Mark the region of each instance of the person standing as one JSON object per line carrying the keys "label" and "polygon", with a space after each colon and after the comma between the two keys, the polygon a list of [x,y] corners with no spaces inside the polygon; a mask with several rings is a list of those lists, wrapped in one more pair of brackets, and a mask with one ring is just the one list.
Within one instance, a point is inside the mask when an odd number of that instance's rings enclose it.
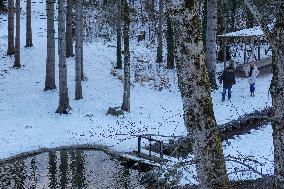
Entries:
{"label": "person standing", "polygon": [[251,95],[250,96],[254,97],[255,95],[255,88],[256,78],[259,73],[259,72],[255,64],[253,63],[251,63],[249,69],[247,76],[248,74],[248,82],[250,86],[250,91]]}
{"label": "person standing", "polygon": [[236,83],[235,76],[233,66],[230,64],[223,72],[220,78],[219,82],[222,83],[223,81],[223,88],[222,97],[222,101],[225,101],[225,97],[228,90],[228,100],[232,99],[231,98],[231,96],[232,90],[231,92],[232,86]]}

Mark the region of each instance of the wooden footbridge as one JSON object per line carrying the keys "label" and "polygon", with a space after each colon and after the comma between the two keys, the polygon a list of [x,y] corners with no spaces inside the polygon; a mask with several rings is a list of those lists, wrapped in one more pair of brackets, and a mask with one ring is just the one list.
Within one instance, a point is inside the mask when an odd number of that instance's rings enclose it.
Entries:
{"label": "wooden footbridge", "polygon": [[[145,134],[141,134],[139,135],[131,135],[132,137],[136,137],[137,139],[137,150],[131,151],[133,152],[126,153],[119,155],[122,157],[127,161],[133,161],[131,162],[142,164],[147,166],[154,167],[160,166],[165,163],[171,161],[176,158],[168,156],[164,154],[164,143],[163,138],[181,138],[185,136],[167,136],[163,135]],[[148,144],[146,148],[142,148],[142,142],[147,142]],[[125,135],[123,134],[118,134],[121,135]]]}

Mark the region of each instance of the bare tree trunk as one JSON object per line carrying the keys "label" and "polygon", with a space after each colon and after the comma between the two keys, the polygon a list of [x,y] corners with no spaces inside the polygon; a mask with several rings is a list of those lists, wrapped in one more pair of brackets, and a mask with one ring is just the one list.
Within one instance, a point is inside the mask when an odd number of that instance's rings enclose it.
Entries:
{"label": "bare tree trunk", "polygon": [[76,26],[75,30],[76,34],[75,56],[76,65],[75,68],[76,77],[75,78],[76,83],[75,88],[75,99],[78,100],[83,98],[82,93],[81,77],[82,71],[81,72],[82,58],[82,50],[83,42],[82,37],[83,33],[82,24],[83,21],[82,16],[82,1],[76,1]]}
{"label": "bare tree trunk", "polygon": [[20,58],[20,10],[21,12],[20,7],[20,0],[16,0],[16,37],[15,54],[15,59],[13,67],[15,68],[19,68],[21,67]]}
{"label": "bare tree trunk", "polygon": [[58,41],[59,47],[58,45],[59,63],[59,106],[55,113],[66,114],[67,114],[70,109],[69,102],[68,92],[67,83],[67,73],[66,56],[66,52],[65,25],[65,13],[64,9],[65,4],[65,0],[59,1],[58,2]]}
{"label": "bare tree trunk", "polygon": [[[284,77],[284,72],[283,68],[284,64],[284,51],[278,48],[273,54],[273,76],[270,90],[272,97],[272,105],[274,110],[276,122],[272,123],[273,127],[273,133],[274,155],[274,173],[276,180],[276,189],[284,189],[284,143],[283,145],[284,137],[284,89],[283,91],[284,82],[281,76]],[[284,32],[283,27],[281,33],[282,37],[282,42],[284,42],[283,38]],[[283,50],[283,45],[282,48]]]}
{"label": "bare tree trunk", "polygon": [[217,33],[219,34],[223,34],[227,32],[228,31],[226,27],[227,27],[228,23],[226,14],[227,14],[224,8],[228,4],[227,0],[220,0],[218,1],[219,5],[218,8],[219,6],[218,12],[217,10],[218,15],[217,15],[218,17],[217,22],[218,20],[217,29]]}
{"label": "bare tree trunk", "polygon": [[130,59],[129,40],[129,33],[130,23],[129,8],[127,0],[123,0],[123,12],[124,26],[123,30],[124,38],[124,84],[123,101],[121,109],[124,111],[126,111],[130,112]]}
{"label": "bare tree trunk", "polygon": [[[237,0],[232,0],[231,3],[232,1],[231,10],[230,8],[231,13],[230,15],[231,19],[230,17],[231,21],[231,29],[229,30],[234,31],[236,31],[236,25],[235,27],[236,19],[237,5]],[[217,8],[216,9],[217,11]]]}
{"label": "bare tree trunk", "polygon": [[31,19],[31,0],[27,0],[26,3],[26,46],[24,47],[31,47],[33,46],[32,39],[32,34]]}
{"label": "bare tree trunk", "polygon": [[246,28],[252,28],[253,27],[255,22],[254,18],[252,14],[248,8],[245,8],[246,18],[245,16],[246,20],[245,19],[246,23]]}
{"label": "bare tree trunk", "polygon": [[217,47],[216,41],[217,29],[217,0],[208,0],[208,4],[207,10],[208,8],[207,15],[207,23],[206,42],[206,50],[205,59],[207,66],[209,76],[209,80],[213,89],[217,87],[216,80],[216,65],[217,53],[216,55]]}
{"label": "bare tree trunk", "polygon": [[14,36],[14,0],[8,0],[8,46],[7,55],[11,55],[15,54]]}
{"label": "bare tree trunk", "polygon": [[82,39],[81,54],[81,80],[84,81],[85,80],[84,69],[83,53],[84,46],[83,45],[84,37],[83,32],[83,28],[82,31]]}
{"label": "bare tree trunk", "polygon": [[66,17],[66,56],[67,58],[72,57],[74,56],[73,51],[73,40],[72,25],[73,13],[72,9],[73,5],[73,0],[67,0]]}
{"label": "bare tree trunk", "polygon": [[206,189],[225,189],[229,188],[229,180],[227,175],[221,141],[214,115],[209,81],[204,58],[204,49],[202,39],[198,0],[182,0],[178,2],[171,0],[170,9],[177,15],[174,15],[176,30],[176,41],[177,45],[176,56],[178,83],[183,102],[184,116],[186,127],[193,140],[193,151],[195,155],[198,183],[199,181],[199,188]]}
{"label": "bare tree trunk", "polygon": [[54,27],[54,0],[46,0],[47,22],[47,49],[46,68],[45,86],[44,90],[46,91],[48,90],[52,90],[56,89],[55,78],[55,46]]}
{"label": "bare tree trunk", "polygon": [[163,61],[163,42],[162,44],[163,40],[163,0],[159,0],[159,21],[158,32],[157,39],[158,43],[157,52],[157,61],[158,63],[162,63]]}
{"label": "bare tree trunk", "polygon": [[84,23],[83,21],[85,20],[84,17],[84,0],[82,3],[82,39],[81,54],[81,80],[84,81],[85,81],[86,75],[85,77],[84,70],[84,61],[83,57],[84,41],[84,26],[85,28]]}
{"label": "bare tree trunk", "polygon": [[273,55],[272,60],[273,75],[270,88],[270,92],[272,97],[272,104],[274,111],[274,115],[275,121],[272,125],[273,131],[274,155],[274,174],[276,178],[276,189],[284,189],[284,129],[284,79],[283,81],[284,75],[284,22],[283,18],[284,14],[284,4],[279,10],[278,16],[276,17],[276,21],[274,30],[272,33],[275,35],[274,38],[271,38],[273,44]]}
{"label": "bare tree trunk", "polygon": [[122,7],[121,2],[123,0],[117,0],[117,12],[118,10],[117,17],[117,60],[116,69],[122,69],[122,63],[121,46],[121,40],[122,36],[120,35],[122,35],[121,28],[121,5]]}
{"label": "bare tree trunk", "polygon": [[[284,137],[284,79],[283,81],[284,75],[284,19],[283,21],[284,13],[284,7],[283,3],[279,5],[275,4],[276,6],[276,13],[277,11],[276,20],[273,30],[270,29],[268,25],[270,22],[269,18],[265,17],[259,12],[257,7],[253,4],[251,0],[244,0],[247,6],[254,17],[261,26],[265,34],[266,39],[269,41],[273,51],[272,62],[273,77],[271,83],[270,87],[270,91],[272,98],[272,104],[274,112],[274,116],[275,120],[272,124],[273,132],[274,154],[274,173],[276,186],[273,188],[280,189],[284,189],[284,143],[283,145]],[[280,1],[277,3],[281,3]]]}
{"label": "bare tree trunk", "polygon": [[150,16],[149,14],[150,19],[150,23],[149,34],[150,41],[153,45],[155,42],[155,34],[156,30],[155,15],[155,0],[149,0],[150,2],[151,8],[150,6],[151,11],[150,9]]}
{"label": "bare tree trunk", "polygon": [[172,21],[169,15],[167,17],[167,69],[173,69],[174,67],[174,40],[173,25]]}
{"label": "bare tree trunk", "polygon": [[200,7],[201,6],[203,1],[202,15],[202,25],[201,23],[202,29],[201,31],[202,35],[203,45],[206,46],[206,41],[207,25],[207,24],[208,9],[207,8],[208,4],[208,0],[205,0],[201,1],[199,3]]}

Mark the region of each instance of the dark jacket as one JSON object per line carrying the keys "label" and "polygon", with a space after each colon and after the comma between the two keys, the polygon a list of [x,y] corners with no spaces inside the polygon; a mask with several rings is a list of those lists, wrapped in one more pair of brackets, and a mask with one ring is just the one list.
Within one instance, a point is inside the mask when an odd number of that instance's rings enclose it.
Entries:
{"label": "dark jacket", "polygon": [[223,83],[223,88],[230,89],[228,88],[232,88],[232,85],[236,83],[235,78],[235,76],[234,71],[232,67],[229,67],[225,69],[222,74],[220,78],[220,83],[224,82]]}

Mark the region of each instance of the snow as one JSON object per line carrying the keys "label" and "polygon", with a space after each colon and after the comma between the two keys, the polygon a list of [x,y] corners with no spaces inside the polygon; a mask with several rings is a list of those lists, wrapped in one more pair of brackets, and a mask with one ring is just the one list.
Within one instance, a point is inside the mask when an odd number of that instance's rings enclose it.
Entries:
{"label": "snow", "polygon": [[212,95],[214,104],[214,110],[216,119],[218,124],[222,124],[230,121],[236,119],[246,113],[250,113],[256,110],[261,110],[267,107],[271,107],[271,97],[269,91],[270,82],[271,80],[271,76],[264,77],[258,77],[256,84],[256,97],[250,97],[249,86],[248,82],[246,78],[236,78],[236,85],[233,86],[232,91],[232,97],[231,101],[220,102],[221,100],[222,86],[216,91],[214,91]]}
{"label": "snow", "polygon": [[218,36],[229,37],[233,37],[248,36],[246,37],[251,36],[255,36],[260,37],[258,36],[263,36],[264,34],[260,26],[256,26],[256,27],[245,29],[233,32],[228,33],[221,35]]}
{"label": "snow", "polygon": [[[250,166],[260,173],[265,175],[271,175],[274,173],[273,156],[272,126],[268,125],[263,127],[258,130],[253,130],[248,134],[236,137],[223,142],[224,155],[227,160],[226,162],[226,166],[230,181],[231,180],[241,180],[261,178],[261,175],[255,173],[239,163],[228,161],[229,157],[237,158],[238,161]],[[189,164],[179,169],[184,173],[181,179],[180,183],[184,185],[187,184],[197,184],[196,179],[196,171],[194,165]],[[189,161],[192,159],[192,155],[186,160]]]}
{"label": "snow", "polygon": [[[240,158],[242,161],[251,166],[263,174],[267,174],[271,175],[274,173],[273,156],[273,150],[272,129],[272,125],[268,125],[258,130],[252,130],[250,134],[243,135],[238,137],[233,140],[231,139],[223,143],[223,147],[225,156],[231,156]],[[230,176],[230,178],[235,180],[242,179],[249,179],[260,178],[261,176],[255,173],[251,172],[239,172],[236,174],[235,166],[240,170],[246,170],[247,168],[245,167],[229,161],[227,165],[228,172],[234,172]],[[250,161],[243,161],[245,158],[249,158],[258,162],[258,163]]]}
{"label": "snow", "polygon": [[[72,110],[69,115],[60,115],[54,113],[57,108],[59,99],[58,90],[50,92],[44,92],[46,45],[46,20],[42,19],[45,10],[43,0],[33,4],[33,39],[34,47],[28,49],[24,48],[25,34],[24,28],[25,14],[21,15],[22,28],[21,33],[21,62],[23,67],[19,69],[12,69],[13,58],[5,56],[7,45],[7,24],[6,15],[0,15],[1,20],[0,27],[0,50],[1,54],[0,67],[0,160],[20,153],[40,149],[79,144],[98,144],[105,145],[122,152],[129,152],[137,148],[137,138],[130,135],[138,134],[186,135],[186,129],[184,128],[182,102],[176,83],[176,77],[174,71],[165,71],[159,73],[169,78],[169,86],[161,91],[155,90],[151,82],[143,86],[134,81],[132,72],[131,103],[131,113],[118,117],[107,116],[106,113],[109,107],[120,106],[122,102],[123,86],[122,82],[112,75],[111,71],[116,58],[115,42],[106,43],[99,39],[84,44],[84,69],[87,81],[83,82],[83,99],[78,101],[74,100],[75,78],[75,63],[74,58],[67,59],[68,71],[68,84],[70,103]],[[260,110],[271,105],[271,99],[268,94],[271,75],[263,78],[258,78],[256,85],[256,98],[249,97],[249,86],[246,79],[237,79],[237,83],[233,88],[232,101],[221,102],[221,95],[222,87],[216,91],[212,92],[215,116],[218,124],[222,124],[237,118],[245,113],[249,113],[255,110]],[[238,153],[248,156],[252,155],[258,159],[264,157],[270,160],[273,159],[272,148],[271,125],[264,129],[255,131],[249,134],[223,144],[225,154],[239,155]],[[144,44],[138,44],[131,40],[131,48],[134,65],[140,57],[148,61],[153,65],[155,57],[155,51]],[[246,178],[254,178],[257,176],[244,175],[230,176],[231,179]],[[273,165],[270,162],[258,168],[268,169],[267,173],[272,170]],[[228,163],[228,171],[237,164]],[[58,84],[58,67],[56,66],[56,80]],[[156,75],[156,71],[146,73]],[[58,64],[58,56],[55,63]],[[192,175],[196,174],[193,169]],[[126,136],[116,134],[127,134]]]}

